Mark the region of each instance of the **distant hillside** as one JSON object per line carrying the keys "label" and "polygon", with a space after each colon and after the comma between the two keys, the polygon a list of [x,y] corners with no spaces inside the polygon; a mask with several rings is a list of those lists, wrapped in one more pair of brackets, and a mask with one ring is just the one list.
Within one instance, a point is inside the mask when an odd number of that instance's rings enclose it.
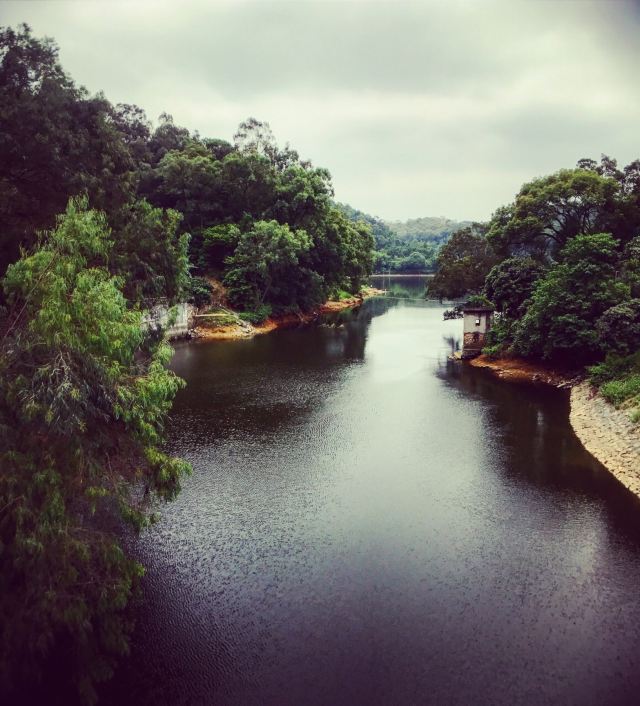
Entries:
{"label": "distant hillside", "polygon": [[355,221],[362,220],[370,225],[375,239],[375,272],[433,272],[439,247],[446,242],[455,231],[471,224],[467,221],[456,221],[442,217],[426,217],[402,221],[386,221],[356,209],[347,204],[337,204],[350,219]]}
{"label": "distant hillside", "polygon": [[452,234],[462,228],[472,224],[468,221],[456,221],[442,217],[423,217],[403,221],[384,221],[385,225],[399,237],[403,239],[428,240],[442,243],[449,239]]}

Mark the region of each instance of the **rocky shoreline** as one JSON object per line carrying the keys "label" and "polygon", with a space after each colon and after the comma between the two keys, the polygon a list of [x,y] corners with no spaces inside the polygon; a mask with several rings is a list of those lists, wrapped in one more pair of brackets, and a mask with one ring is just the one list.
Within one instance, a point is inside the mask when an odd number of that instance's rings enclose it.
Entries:
{"label": "rocky shoreline", "polygon": [[640,499],[640,426],[633,423],[626,411],[617,409],[601,397],[588,381],[574,371],[558,370],[515,358],[494,359],[483,355],[468,361],[471,366],[488,370],[500,378],[508,381],[537,383],[570,389],[570,423],[582,445],[629,490]]}
{"label": "rocky shoreline", "polygon": [[585,448],[617,478],[623,485],[640,498],[640,427],[631,421],[627,412],[616,408],[601,397],[588,382],[583,382],[571,388],[571,401],[570,422],[576,434]]}

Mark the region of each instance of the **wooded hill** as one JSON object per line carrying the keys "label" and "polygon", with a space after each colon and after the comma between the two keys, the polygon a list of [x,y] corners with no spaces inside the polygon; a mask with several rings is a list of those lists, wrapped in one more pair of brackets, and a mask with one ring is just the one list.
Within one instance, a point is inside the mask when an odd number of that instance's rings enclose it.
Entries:
{"label": "wooded hill", "polygon": [[455,221],[442,217],[426,217],[401,221],[386,221],[356,209],[346,204],[338,204],[349,218],[355,221],[364,221],[370,226],[375,239],[374,272],[418,273],[435,271],[437,257],[440,247],[458,230],[472,224],[466,221]]}

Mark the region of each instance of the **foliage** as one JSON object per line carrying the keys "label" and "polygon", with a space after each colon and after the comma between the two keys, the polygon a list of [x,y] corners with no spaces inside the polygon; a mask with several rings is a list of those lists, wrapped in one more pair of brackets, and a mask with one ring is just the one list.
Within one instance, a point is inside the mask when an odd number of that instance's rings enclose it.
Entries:
{"label": "foliage", "polygon": [[543,273],[543,267],[530,258],[513,257],[502,261],[493,267],[489,272],[485,280],[484,290],[488,298],[494,302],[497,310],[512,318],[519,318],[526,312],[526,304],[531,296],[535,283]]}
{"label": "foliage", "polygon": [[203,255],[202,262],[207,269],[214,271],[223,269],[227,258],[231,256],[235,250],[240,240],[241,232],[237,224],[219,224],[205,229],[202,234],[202,249]]}
{"label": "foliage", "polygon": [[188,251],[189,235],[178,233],[182,217],[177,211],[155,208],[142,199],[120,211],[114,221],[114,244],[111,260],[111,271],[122,276],[124,295],[134,303],[151,302],[165,297],[169,303],[177,303],[185,297],[188,280]]}
{"label": "foliage", "polygon": [[24,686],[45,677],[52,660],[63,665],[85,702],[94,701],[94,683],[109,676],[114,658],[127,652],[127,638],[131,625],[124,610],[142,574],[142,567],[126,555],[106,527],[106,518],[118,510],[123,519],[139,530],[150,521],[149,504],[153,498],[173,499],[188,465],[160,452],[162,424],[181,381],[165,367],[171,351],[153,331],[143,332],[140,312],[129,309],[121,288],[123,279],[110,275],[107,266],[112,245],[104,214],[87,209],[86,199],[71,202],[55,228],[34,250],[9,267],[3,283],[7,303],[0,346],[0,568],[0,674],[4,688]]}
{"label": "foliage", "polygon": [[640,348],[640,299],[629,299],[606,310],[598,320],[596,324],[596,332],[601,347],[603,351],[620,355],[629,355]]}
{"label": "foliage", "polygon": [[546,359],[561,359],[567,362],[582,363],[597,359],[600,348],[595,326],[597,320],[608,309],[623,301],[629,294],[629,286],[616,280],[616,266],[618,258],[617,242],[609,233],[575,236],[559,254],[559,262],[551,268],[545,276],[537,281],[527,312],[517,324],[514,345],[516,352],[526,356],[534,356]]}
{"label": "foliage", "polygon": [[101,96],[90,97],[85,89],[77,87],[59,64],[57,46],[50,39],[36,40],[26,24],[15,30],[8,28],[0,29],[0,161],[2,168],[0,179],[0,277],[8,265],[18,257],[20,247],[29,247],[34,244],[37,230],[53,227],[56,214],[63,211],[69,197],[84,192],[89,194],[93,205],[111,214],[128,201],[135,185],[134,161],[119,129],[122,123],[112,106]]}
{"label": "foliage", "polygon": [[611,231],[611,213],[614,209],[619,188],[615,180],[584,169],[564,169],[554,174],[529,182],[522,187],[513,204],[497,210],[490,223],[487,235],[495,250],[505,256],[513,255],[530,256],[543,261],[555,260],[560,250],[576,235]]}
{"label": "foliage", "polygon": [[483,294],[473,294],[467,298],[466,306],[486,307],[485,308],[495,309],[495,304]]}
{"label": "foliage", "polygon": [[189,302],[200,308],[210,303],[212,287],[206,279],[202,277],[190,277],[186,286],[186,294]]}
{"label": "foliage", "polygon": [[497,261],[497,257],[483,233],[479,227],[468,227],[456,232],[442,248],[437,258],[438,270],[428,287],[429,296],[441,298],[456,298],[464,295],[469,292],[478,292],[482,289],[487,275]]}
{"label": "foliage", "polygon": [[514,321],[505,315],[500,313],[494,315],[491,327],[487,335],[488,345],[482,350],[483,354],[493,357],[498,357],[509,352],[513,336]]}
{"label": "foliage", "polygon": [[238,313],[239,318],[250,323],[255,325],[263,323],[271,315],[272,311],[271,306],[263,304],[258,306],[255,311],[247,311]]}
{"label": "foliage", "polygon": [[405,222],[396,221],[387,222],[358,210],[346,204],[337,204],[350,220],[364,222],[370,225],[375,241],[374,268],[375,272],[434,272],[436,264],[436,257],[440,246],[448,240],[453,232],[469,224],[465,222],[456,222],[448,219],[429,217],[409,220]]}
{"label": "foliage", "polygon": [[627,357],[615,354],[609,354],[603,362],[589,368],[590,379],[593,384],[599,387],[604,398],[611,403],[619,407],[623,405],[631,411],[631,419],[635,422],[640,421],[640,349]]}
{"label": "foliage", "polygon": [[233,255],[228,260],[228,270],[224,280],[229,300],[235,306],[242,309],[255,310],[267,301],[281,303],[286,306],[291,303],[290,289],[300,276],[299,264],[301,255],[307,252],[311,246],[311,241],[305,230],[292,231],[288,225],[281,225],[273,221],[257,221],[251,230],[243,234]]}

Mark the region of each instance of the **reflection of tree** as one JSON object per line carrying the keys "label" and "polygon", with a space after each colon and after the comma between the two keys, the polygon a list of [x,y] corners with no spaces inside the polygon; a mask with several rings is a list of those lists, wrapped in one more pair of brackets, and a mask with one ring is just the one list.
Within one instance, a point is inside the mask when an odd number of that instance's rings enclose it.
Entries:
{"label": "reflection of tree", "polygon": [[443,336],[443,339],[446,344],[448,348],[452,354],[459,350],[460,350],[460,338],[455,336]]}
{"label": "reflection of tree", "polygon": [[[490,373],[459,362],[449,361],[439,369],[439,377],[469,400],[478,401],[483,411],[483,426],[486,432],[487,443],[492,447],[492,439],[496,439],[495,447],[501,454],[495,457],[494,471],[501,474],[510,483],[527,483],[571,498],[576,494],[596,498],[599,504],[606,498],[606,507],[610,508],[609,521],[629,532],[631,523],[620,519],[636,516],[629,506],[636,500],[624,491],[610,475],[583,448],[570,427],[568,419],[568,398],[565,392],[544,386],[510,383],[497,379]],[[632,531],[635,537],[639,537],[640,528],[636,527]]]}

